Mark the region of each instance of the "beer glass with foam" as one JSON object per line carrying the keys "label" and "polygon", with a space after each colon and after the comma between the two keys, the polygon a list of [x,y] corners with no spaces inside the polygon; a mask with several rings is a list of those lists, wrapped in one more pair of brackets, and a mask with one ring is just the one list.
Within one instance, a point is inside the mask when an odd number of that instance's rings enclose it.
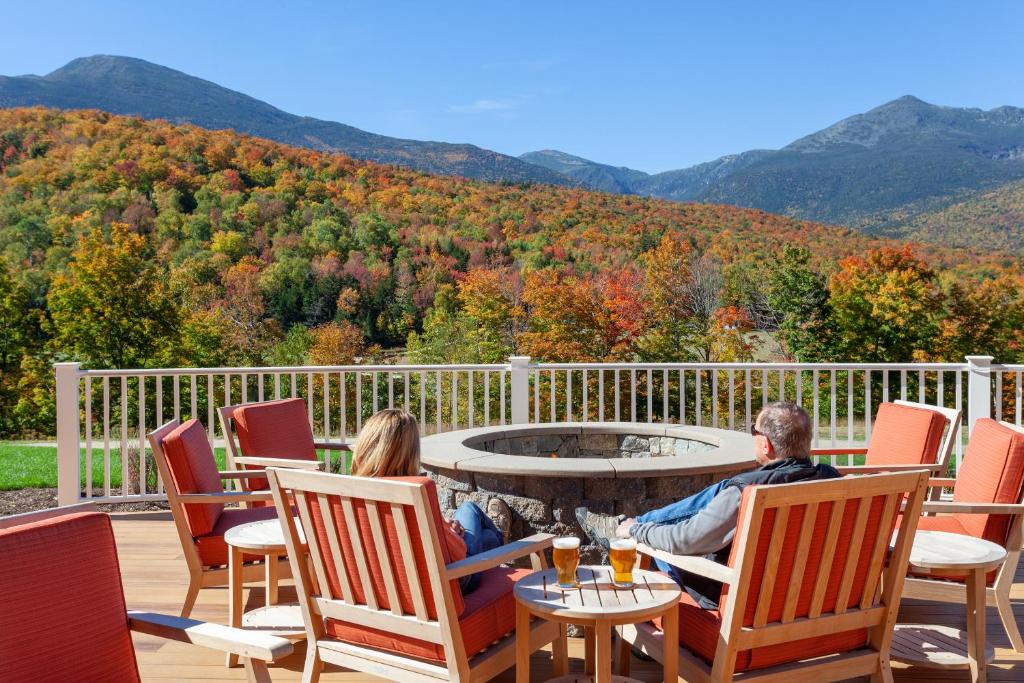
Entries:
{"label": "beer glass with foam", "polygon": [[637,556],[637,543],[635,539],[616,539],[610,542],[609,556],[613,572],[613,584],[617,587],[628,588],[633,586],[633,570],[636,564]]}
{"label": "beer glass with foam", "polygon": [[558,537],[553,540],[553,562],[556,568],[558,585],[562,588],[573,588],[577,586],[576,572],[579,561],[579,554],[580,540],[575,537]]}

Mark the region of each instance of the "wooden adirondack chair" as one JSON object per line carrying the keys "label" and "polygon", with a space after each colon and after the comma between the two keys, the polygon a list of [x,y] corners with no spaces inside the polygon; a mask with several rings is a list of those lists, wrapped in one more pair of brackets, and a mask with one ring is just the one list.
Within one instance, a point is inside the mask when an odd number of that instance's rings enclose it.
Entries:
{"label": "wooden adirondack chair", "polygon": [[[936,493],[944,487],[953,486],[952,502],[927,502],[923,510],[939,515],[921,518],[918,529],[944,531],[969,535],[991,541],[1004,547],[1008,554],[1003,566],[988,576],[984,604],[997,607],[1002,622],[1013,648],[1018,652],[1024,652],[1024,643],[1012,609],[1010,595],[1024,540],[1024,429],[984,417],[976,422],[956,479],[937,478],[930,481]],[[963,603],[967,597],[962,576],[933,577],[908,577],[904,592],[907,597],[948,602]]]}
{"label": "wooden adirondack chair", "polygon": [[[305,401],[301,397],[220,407],[218,413],[227,448],[228,464],[230,468],[241,466],[245,470],[258,471],[271,466],[317,470],[328,469],[318,458],[317,449],[342,452],[342,469],[346,466],[345,452],[352,450],[348,444],[333,442],[316,442],[311,429]],[[267,481],[262,479],[242,479],[237,482],[243,490],[268,490]],[[255,507],[273,504],[268,502],[254,502]]]}
{"label": "wooden adirondack chair", "polygon": [[[274,468],[266,470],[278,510],[291,504],[291,492],[299,515],[282,517],[290,557],[300,558],[300,526],[308,543],[310,563],[293,560],[293,572],[307,633],[307,655],[302,681],[317,681],[325,662],[372,674],[393,681],[487,681],[515,664],[515,603],[512,591],[515,581],[531,570],[502,568],[498,565],[529,556],[535,569],[546,567],[543,551],[551,545],[552,535],[541,533],[459,562],[451,562],[447,545],[442,540],[442,519],[434,483],[427,477],[376,479]],[[553,642],[556,670],[566,673],[567,661],[564,628],[540,619],[531,628],[530,652]],[[458,586],[458,578],[483,571],[480,586],[464,598]]]}
{"label": "wooden adirondack chair", "polygon": [[140,677],[130,631],[204,646],[243,657],[250,681],[270,682],[266,663],[289,655],[294,647],[286,639],[173,616],[127,610],[110,516],[75,505],[76,510],[61,509],[0,520],[0,658],[0,679],[6,683],[62,683],[66,681],[102,681],[106,683],[139,683]]}
{"label": "wooden adirondack chair", "polygon": [[872,426],[871,437],[867,447],[845,447],[812,449],[812,456],[863,455],[866,462],[862,465],[836,466],[842,474],[862,474],[927,469],[938,477],[945,473],[960,432],[962,413],[959,409],[948,408],[898,400],[891,403],[880,404]]}
{"label": "wooden adirondack chair", "polygon": [[[679,605],[679,643],[665,643],[656,623],[617,627],[623,639],[619,655],[620,673],[628,675],[629,643],[661,662],[667,647],[678,647],[680,676],[688,681],[731,681],[739,673],[743,681],[831,681],[866,675],[877,681],[892,681],[889,651],[917,520],[912,517],[921,510],[927,483],[927,472],[907,472],[748,488],[744,491],[729,563],[725,566],[701,557],[677,556],[640,546],[641,553],[725,584],[718,610],[701,609],[685,591]],[[897,537],[890,552],[890,540],[895,527]],[[907,514],[899,515],[905,497]]]}
{"label": "wooden adirondack chair", "polygon": [[[189,615],[201,588],[228,585],[228,550],[223,537],[227,529],[249,522],[276,518],[277,512],[272,505],[245,509],[224,507],[230,503],[248,505],[258,501],[267,502],[272,500],[269,491],[240,492],[223,490],[223,481],[265,479],[264,471],[219,471],[203,425],[195,419],[182,423],[174,419],[148,435],[149,440],[160,475],[165,486],[168,500],[190,576],[189,585],[181,613],[183,617]],[[289,577],[291,569],[287,559],[275,556],[246,556],[247,563],[243,567],[243,581],[266,580],[269,590],[274,594],[278,577]]]}

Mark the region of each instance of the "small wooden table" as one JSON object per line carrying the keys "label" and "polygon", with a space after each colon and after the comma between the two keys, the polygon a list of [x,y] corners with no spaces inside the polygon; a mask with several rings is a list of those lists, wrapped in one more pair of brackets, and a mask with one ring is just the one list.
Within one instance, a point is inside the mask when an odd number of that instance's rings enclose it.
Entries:
{"label": "small wooden table", "polygon": [[960,631],[948,627],[912,624],[896,624],[890,655],[891,659],[916,666],[936,668],[970,669],[972,681],[981,682],[987,681],[986,664],[994,658],[994,650],[986,644],[985,620],[986,604],[986,574],[1000,566],[1006,558],[1006,549],[994,543],[965,535],[938,531],[918,531],[915,536],[909,563],[911,572],[918,574],[938,573],[960,575],[965,579],[967,598],[967,627],[966,638]]}
{"label": "small wooden table", "polygon": [[[569,676],[564,669],[565,662],[555,661],[556,679],[548,683],[564,683],[591,680],[595,683],[617,683],[635,680],[611,675],[612,649],[611,636],[614,625],[637,623],[662,616],[665,642],[678,642],[678,604],[681,591],[675,582],[663,575],[645,570],[634,570],[634,587],[630,589],[615,588],[612,584],[611,568],[606,566],[582,566],[577,571],[579,586],[570,590],[557,587],[555,569],[536,572],[518,581],[513,589],[517,604],[516,655],[516,683],[529,683],[529,619],[533,616],[560,623],[582,625],[585,630],[586,672],[594,676]],[[678,648],[667,647],[664,664],[664,681],[676,683]]]}
{"label": "small wooden table", "polygon": [[[225,532],[224,539],[228,547],[229,589],[229,626],[255,630],[296,641],[305,639],[306,635],[299,604],[279,605],[277,593],[278,575],[278,558],[287,554],[286,546],[280,521],[276,518],[238,525]],[[266,605],[243,613],[242,592],[243,588],[242,569],[245,554],[266,556]],[[238,655],[228,654],[226,664],[230,667],[237,665]],[[303,530],[299,527],[300,539]]]}

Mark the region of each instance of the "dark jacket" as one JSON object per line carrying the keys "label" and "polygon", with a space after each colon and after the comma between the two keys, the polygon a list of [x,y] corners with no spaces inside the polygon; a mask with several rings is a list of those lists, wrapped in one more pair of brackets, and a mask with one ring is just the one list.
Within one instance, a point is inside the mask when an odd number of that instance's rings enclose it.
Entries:
{"label": "dark jacket", "polygon": [[[769,485],[835,478],[842,475],[830,465],[814,464],[809,458],[786,458],[732,477],[720,493],[703,509],[689,519],[677,524],[661,525],[654,523],[635,524],[630,530],[631,535],[639,541],[657,549],[681,555],[702,555],[721,564],[727,563],[738,521],[738,512],[743,489],[751,485]],[[710,609],[716,608],[721,591],[721,583],[696,575],[680,571],[674,576],[701,606]]]}

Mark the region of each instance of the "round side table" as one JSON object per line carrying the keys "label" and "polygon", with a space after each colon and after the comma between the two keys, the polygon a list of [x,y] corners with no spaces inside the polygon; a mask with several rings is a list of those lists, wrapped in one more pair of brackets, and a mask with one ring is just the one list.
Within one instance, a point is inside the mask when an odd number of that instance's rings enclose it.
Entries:
{"label": "round side table", "polygon": [[[529,683],[529,619],[533,616],[562,624],[576,624],[585,627],[587,673],[593,676],[566,675],[565,661],[555,661],[556,677],[551,683],[565,683],[590,680],[594,683],[622,683],[635,680],[612,675],[612,628],[616,625],[637,623],[661,616],[663,621],[664,636],[668,644],[678,642],[678,603],[681,592],[678,585],[664,575],[644,570],[634,570],[634,586],[629,589],[616,588],[612,583],[611,568],[606,566],[581,566],[577,571],[579,585],[571,590],[557,587],[555,568],[536,572],[518,581],[513,589],[517,605],[516,652],[516,683]],[[677,681],[678,647],[665,647],[664,680],[673,683]]]}
{"label": "round side table", "polygon": [[986,644],[985,620],[986,604],[986,574],[1001,566],[1006,557],[1006,549],[994,543],[966,535],[937,531],[917,531],[910,555],[910,571],[916,574],[935,574],[964,576],[966,588],[967,626],[966,637],[957,629],[939,625],[896,624],[890,654],[892,660],[916,666],[936,668],[970,669],[972,682],[987,682],[986,664],[994,658],[994,650]]}
{"label": "round side table", "polygon": [[[277,605],[278,559],[288,553],[280,522],[277,518],[238,525],[225,532],[224,539],[228,549],[229,587],[229,626],[255,630],[296,641],[305,639],[306,635],[300,606],[296,604]],[[243,613],[242,589],[244,583],[242,573],[245,554],[266,556],[266,605]],[[238,664],[238,655],[228,654],[227,665],[232,667]]]}

